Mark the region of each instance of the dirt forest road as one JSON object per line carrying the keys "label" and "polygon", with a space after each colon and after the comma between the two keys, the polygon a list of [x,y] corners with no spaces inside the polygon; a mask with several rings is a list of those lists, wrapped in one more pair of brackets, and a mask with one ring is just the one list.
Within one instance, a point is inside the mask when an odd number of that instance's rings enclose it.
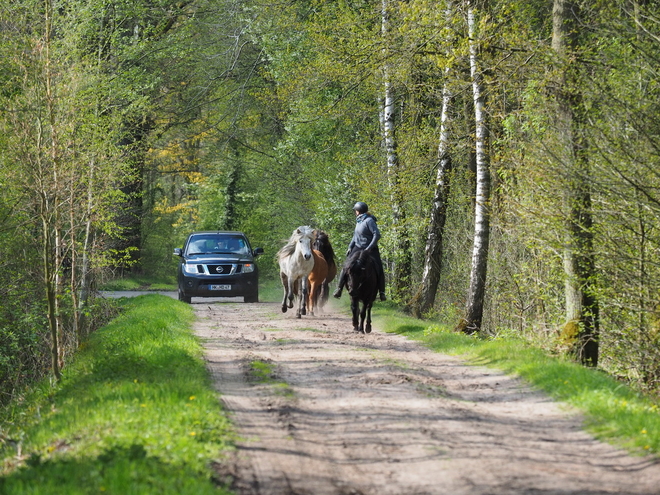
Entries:
{"label": "dirt forest road", "polygon": [[[348,316],[330,307],[324,314],[296,319],[292,312],[282,314],[277,303],[209,303],[202,300],[192,300],[198,317],[195,330],[205,343],[206,357],[218,391],[242,437],[234,457],[218,466],[219,476],[232,479],[235,491],[242,495],[308,495],[535,494],[660,494],[660,465],[649,458],[634,457],[590,437],[580,427],[580,418],[518,380],[489,369],[464,365],[457,358],[436,354],[400,336],[375,331],[368,335],[354,334]],[[272,366],[273,374],[268,382],[255,380],[249,369],[255,360]]]}

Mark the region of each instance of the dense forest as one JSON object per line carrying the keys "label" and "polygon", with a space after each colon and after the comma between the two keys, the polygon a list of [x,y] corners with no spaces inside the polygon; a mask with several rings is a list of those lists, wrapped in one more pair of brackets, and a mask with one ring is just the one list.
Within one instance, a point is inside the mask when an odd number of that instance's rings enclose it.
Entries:
{"label": "dense forest", "polygon": [[660,91],[660,4],[646,0],[115,0],[16,0],[0,5],[0,400],[5,403],[27,384],[50,373],[57,378],[71,353],[83,343],[105,308],[94,292],[102,281],[126,273],[175,274],[173,251],[193,229],[240,229],[269,254],[259,259],[263,277],[276,277],[275,253],[297,225],[311,225],[325,230],[340,254],[353,234],[353,202],[365,200],[378,220],[390,297],[408,312],[479,336],[514,336],[630,381],[649,393],[660,391]]}

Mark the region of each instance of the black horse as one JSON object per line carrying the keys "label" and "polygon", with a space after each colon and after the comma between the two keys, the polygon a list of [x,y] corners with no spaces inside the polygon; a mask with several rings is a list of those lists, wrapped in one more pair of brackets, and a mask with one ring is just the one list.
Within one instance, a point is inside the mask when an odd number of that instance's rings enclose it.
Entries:
{"label": "black horse", "polygon": [[[365,250],[354,250],[346,261],[344,269],[346,274],[346,286],[351,299],[352,320],[354,331],[364,333],[370,333],[372,329],[371,324],[371,309],[378,293],[377,273],[375,263],[369,252]],[[360,311],[360,302],[362,302],[362,307]]]}

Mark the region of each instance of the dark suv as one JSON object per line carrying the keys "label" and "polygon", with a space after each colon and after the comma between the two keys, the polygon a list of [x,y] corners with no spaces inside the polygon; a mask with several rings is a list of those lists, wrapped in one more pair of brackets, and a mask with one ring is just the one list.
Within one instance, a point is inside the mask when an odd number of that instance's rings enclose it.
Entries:
{"label": "dark suv", "polygon": [[245,302],[258,302],[258,268],[254,259],[265,251],[261,248],[252,249],[248,240],[244,233],[232,231],[206,231],[189,234],[183,249],[176,248],[173,253],[181,258],[178,270],[178,294],[179,300],[190,303],[192,297],[228,297],[243,296]]}

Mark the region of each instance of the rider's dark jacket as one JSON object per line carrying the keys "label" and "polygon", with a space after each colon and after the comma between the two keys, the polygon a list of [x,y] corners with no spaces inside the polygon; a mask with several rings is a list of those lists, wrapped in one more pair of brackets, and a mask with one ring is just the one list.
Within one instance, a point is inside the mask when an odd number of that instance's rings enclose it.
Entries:
{"label": "rider's dark jacket", "polygon": [[369,213],[365,213],[356,217],[356,225],[352,239],[348,247],[349,251],[351,251],[355,248],[366,249],[372,249],[376,247],[381,235],[376,223],[376,218]]}

